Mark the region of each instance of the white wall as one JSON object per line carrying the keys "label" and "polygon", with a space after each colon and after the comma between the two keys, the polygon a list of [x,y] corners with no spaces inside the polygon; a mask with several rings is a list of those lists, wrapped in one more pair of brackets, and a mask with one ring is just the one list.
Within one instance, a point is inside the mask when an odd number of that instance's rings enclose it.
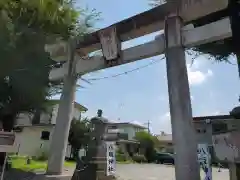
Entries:
{"label": "white wall", "polygon": [[20,114],[19,114],[18,118],[16,120],[16,124],[21,125],[29,125],[33,124],[31,123],[33,116],[32,114],[22,113]]}
{"label": "white wall", "polygon": [[[54,130],[54,126],[31,126],[29,127],[24,127],[22,132],[17,132],[16,135],[15,143],[17,147],[19,155],[28,156],[39,156],[43,153],[45,153],[48,155],[49,150],[53,132]],[[42,131],[48,131],[50,132],[50,136],[49,140],[43,140],[41,139],[41,135]],[[71,151],[71,147],[72,146],[68,145],[66,151],[66,156],[69,157],[70,157]]]}
{"label": "white wall", "polygon": [[130,140],[134,140],[134,139],[136,132],[142,131],[145,129],[138,128],[129,124],[119,124],[118,127],[118,129],[122,130],[123,132],[128,134],[128,139]]}
{"label": "white wall", "polygon": [[41,154],[41,152],[48,152],[50,144],[50,140],[45,140],[41,140],[41,135],[42,131],[49,131],[50,133],[50,139],[51,139],[52,132],[54,128],[53,126],[32,126],[28,127],[24,127],[22,132],[17,132],[15,141],[18,147],[18,151],[20,155],[35,156],[37,156]]}
{"label": "white wall", "polygon": [[81,117],[81,111],[78,110],[80,109],[74,108],[73,111],[73,117],[77,119],[80,119]]}
{"label": "white wall", "polygon": [[[52,118],[51,122],[52,124],[56,124],[56,121],[58,110],[59,105],[58,104],[54,106],[53,109]],[[77,119],[79,119],[79,118],[81,114],[82,113],[78,110],[80,109],[74,108],[73,111],[73,117]]]}
{"label": "white wall", "polygon": [[40,117],[40,124],[47,124],[51,123],[50,117],[51,119],[51,114],[47,113],[42,113]]}

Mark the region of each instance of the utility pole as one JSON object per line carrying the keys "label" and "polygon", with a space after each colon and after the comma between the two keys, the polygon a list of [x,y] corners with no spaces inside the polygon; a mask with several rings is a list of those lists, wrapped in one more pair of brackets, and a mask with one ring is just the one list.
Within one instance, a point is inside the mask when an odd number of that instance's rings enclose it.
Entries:
{"label": "utility pole", "polygon": [[148,134],[150,134],[150,121],[148,120],[147,124],[148,130]]}
{"label": "utility pole", "polygon": [[200,172],[199,165],[197,161],[197,140],[195,131],[193,126],[191,105],[189,87],[188,79],[185,56],[185,49],[182,43],[182,38],[181,29],[183,25],[182,19],[178,15],[177,13],[173,13],[166,18],[165,23],[165,42],[166,52],[165,50],[167,72],[169,100],[171,119],[173,140],[175,153],[175,172],[176,180],[200,180]]}
{"label": "utility pole", "polygon": [[144,123],[144,125],[148,124],[147,125],[148,134],[150,134],[150,121],[148,119],[147,123]]}

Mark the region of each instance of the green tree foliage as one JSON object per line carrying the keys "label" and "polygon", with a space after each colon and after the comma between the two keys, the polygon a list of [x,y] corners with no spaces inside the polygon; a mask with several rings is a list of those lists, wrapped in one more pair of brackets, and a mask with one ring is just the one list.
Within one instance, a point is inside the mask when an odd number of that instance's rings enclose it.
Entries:
{"label": "green tree foliage", "polygon": [[[62,81],[50,82],[48,78],[49,73],[52,68],[60,65],[55,62],[50,58],[49,54],[44,51],[45,44],[49,43],[53,43],[58,39],[62,39],[66,40],[70,37],[76,35],[81,36],[91,30],[91,24],[93,19],[99,15],[92,10],[89,15],[85,12],[79,9],[75,9],[71,0],[0,0],[0,53],[1,57],[0,66],[0,120],[5,131],[12,131],[15,120],[19,113],[26,112],[35,113],[37,117],[45,107],[48,97],[60,92],[62,87]],[[4,154],[0,152],[0,165],[2,165],[4,160]]]}
{"label": "green tree foliage", "polygon": [[74,119],[72,120],[70,129],[69,136],[68,140],[71,146],[72,146],[73,152],[77,152],[80,149],[86,147],[90,140],[90,122],[88,118],[85,118],[81,120]]}
{"label": "green tree foliage", "polygon": [[144,154],[146,158],[149,162],[154,161],[156,151],[155,150],[156,141],[156,137],[152,135],[147,132],[143,131],[139,131],[141,132],[137,132],[135,136],[135,139],[139,141],[140,143],[140,148],[144,150],[145,153]]}
{"label": "green tree foliage", "polygon": [[98,14],[91,11],[89,16],[81,10],[74,9],[71,1],[63,0],[21,0],[17,1],[13,0],[1,0],[0,5],[0,53],[1,57],[0,66],[0,119],[4,125],[4,129],[10,131],[14,125],[14,120],[20,112],[35,112],[36,109],[43,109],[45,103],[48,97],[61,91],[61,82],[49,82],[48,77],[49,73],[53,66],[57,65],[44,50],[45,44],[54,42],[58,38],[67,39],[71,36],[82,35],[91,30],[91,20]]}

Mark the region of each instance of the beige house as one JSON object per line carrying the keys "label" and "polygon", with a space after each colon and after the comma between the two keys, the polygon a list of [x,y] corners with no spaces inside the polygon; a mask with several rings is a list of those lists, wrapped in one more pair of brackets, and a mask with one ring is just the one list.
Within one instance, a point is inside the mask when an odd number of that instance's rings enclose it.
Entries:
{"label": "beige house", "polygon": [[[53,100],[50,107],[48,108],[52,110],[48,112],[50,113],[41,113],[39,120],[39,123],[32,124],[32,121],[33,115],[25,114],[20,114],[19,118],[17,120],[15,128],[16,135],[15,144],[16,148],[17,146],[17,151],[19,155],[33,156],[37,156],[46,155],[48,154],[50,144],[52,135],[55,127],[59,101],[57,100]],[[75,101],[74,108],[73,117],[77,119],[80,119],[82,113],[87,111],[87,108],[83,106],[76,102]],[[69,156],[70,154],[70,147],[69,145],[67,151],[66,155]]]}
{"label": "beige house", "polygon": [[159,142],[157,143],[159,143],[157,147],[158,150],[162,152],[166,152],[173,153],[174,151],[172,139],[172,134],[167,134],[163,132],[159,135],[156,135],[157,138]]}

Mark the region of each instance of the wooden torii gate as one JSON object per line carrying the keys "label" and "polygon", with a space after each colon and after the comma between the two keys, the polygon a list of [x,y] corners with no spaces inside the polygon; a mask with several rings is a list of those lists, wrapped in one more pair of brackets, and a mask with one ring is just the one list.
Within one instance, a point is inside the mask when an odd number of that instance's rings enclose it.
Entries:
{"label": "wooden torii gate", "polygon": [[[228,6],[228,0],[171,0],[155,8],[120,22],[101,30],[85,36],[84,38],[71,40],[69,43],[61,42],[54,45],[47,45],[46,49],[56,61],[67,61],[62,68],[55,69],[51,71],[49,78],[53,80],[65,77],[64,86],[59,107],[55,129],[52,138],[47,173],[50,174],[61,174],[62,172],[71,119],[72,104],[77,80],[77,74],[80,75],[105,68],[116,66],[158,55],[165,53],[166,58],[168,85],[169,99],[173,138],[176,153],[175,164],[176,180],[200,180],[199,170],[199,166],[197,162],[197,147],[196,136],[192,122],[192,114],[188,80],[185,56],[185,48],[193,47],[199,45],[231,37],[232,35],[230,21],[228,17],[212,23],[195,28],[191,25],[187,25],[190,21],[214,12],[224,9]],[[126,49],[121,51],[121,42],[126,41],[164,29],[164,33],[158,36],[153,40],[147,43]],[[103,56],[94,56],[87,59],[81,58],[99,49],[103,49]],[[108,43],[104,43],[103,33],[108,36]]]}

